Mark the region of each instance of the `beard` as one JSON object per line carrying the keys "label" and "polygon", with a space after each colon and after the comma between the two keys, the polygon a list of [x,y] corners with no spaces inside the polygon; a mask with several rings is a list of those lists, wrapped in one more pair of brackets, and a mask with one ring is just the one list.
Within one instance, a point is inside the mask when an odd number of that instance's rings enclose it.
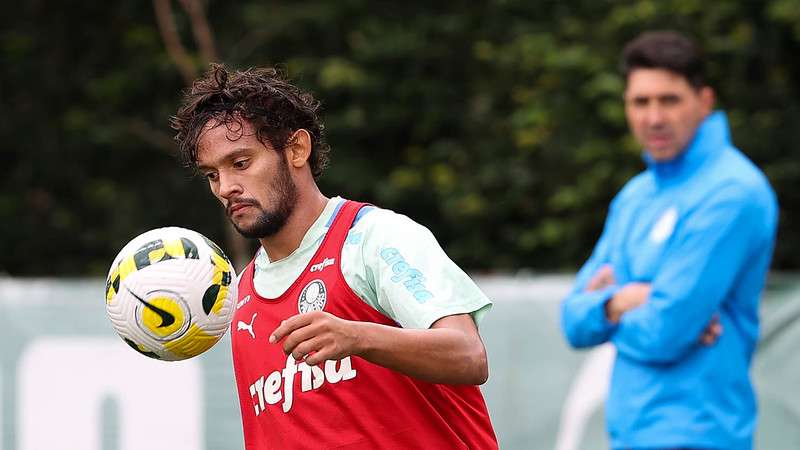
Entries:
{"label": "beard", "polygon": [[298,195],[297,187],[291,178],[288,168],[288,164],[285,160],[281,160],[277,175],[270,183],[275,199],[275,203],[271,210],[266,209],[255,200],[244,200],[237,202],[250,205],[261,211],[253,224],[246,226],[240,226],[232,219],[230,211],[225,211],[234,227],[240,234],[249,239],[259,239],[273,236],[283,228],[294,210]]}

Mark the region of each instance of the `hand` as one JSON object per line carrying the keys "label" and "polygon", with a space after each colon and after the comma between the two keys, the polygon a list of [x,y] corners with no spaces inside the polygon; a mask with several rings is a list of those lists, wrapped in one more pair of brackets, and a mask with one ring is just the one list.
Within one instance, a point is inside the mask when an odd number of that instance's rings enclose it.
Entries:
{"label": "hand", "polygon": [[649,297],[651,292],[651,284],[647,283],[635,283],[627,284],[617,291],[613,297],[606,303],[605,308],[606,316],[610,322],[617,324],[623,314],[645,303]]}
{"label": "hand", "polygon": [[591,292],[603,289],[616,283],[612,266],[609,264],[605,264],[595,273],[587,285],[585,289],[586,292]]}
{"label": "hand", "polygon": [[703,345],[708,346],[714,345],[722,334],[723,330],[722,324],[720,323],[718,314],[714,314],[711,320],[701,334],[700,341]]}
{"label": "hand", "polygon": [[284,339],[283,350],[287,355],[291,354],[298,362],[303,360],[311,367],[327,360],[339,360],[356,353],[359,342],[359,335],[356,330],[358,323],[342,319],[323,311],[314,311],[309,313],[296,315],[285,320],[274,330],[269,339],[269,343],[276,343]]}

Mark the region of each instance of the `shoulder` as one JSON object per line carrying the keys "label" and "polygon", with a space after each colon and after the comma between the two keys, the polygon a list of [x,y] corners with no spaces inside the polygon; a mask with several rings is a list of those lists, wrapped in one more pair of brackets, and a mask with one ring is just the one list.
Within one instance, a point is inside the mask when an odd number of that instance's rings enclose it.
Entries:
{"label": "shoulder", "polygon": [[774,192],[766,176],[761,169],[756,166],[753,162],[738,149],[731,147],[725,154],[727,157],[724,161],[730,170],[726,172],[732,180],[738,184],[742,185],[742,188],[747,190],[752,193],[759,193],[763,195],[767,195]]}
{"label": "shoulder", "polygon": [[733,164],[744,170],[740,171],[733,167],[717,168],[717,175],[709,174],[692,186],[692,192],[687,198],[692,199],[687,204],[681,220],[688,229],[704,229],[713,234],[720,234],[727,226],[736,230],[742,240],[750,240],[757,245],[761,245],[764,239],[772,239],[778,221],[778,207],[776,198],[765,177],[755,167],[747,168],[741,165],[746,161],[739,161]]}
{"label": "shoulder", "polygon": [[646,170],[636,175],[632,178],[622,187],[617,195],[618,198],[625,198],[638,195],[645,191],[655,188],[655,181],[651,172]]}
{"label": "shoulder", "polygon": [[621,188],[612,201],[611,206],[612,210],[622,206],[642,196],[655,189],[655,181],[652,174],[648,171],[643,171],[632,178]]}
{"label": "shoulder", "polygon": [[350,233],[362,233],[365,240],[399,240],[412,238],[417,239],[432,239],[433,235],[428,228],[418,223],[409,217],[391,210],[369,205],[364,207],[357,218]]}
{"label": "shoulder", "polygon": [[733,147],[728,147],[702,177],[705,193],[704,197],[708,201],[735,202],[758,209],[773,209],[777,207],[776,196],[765,174],[739,150]]}

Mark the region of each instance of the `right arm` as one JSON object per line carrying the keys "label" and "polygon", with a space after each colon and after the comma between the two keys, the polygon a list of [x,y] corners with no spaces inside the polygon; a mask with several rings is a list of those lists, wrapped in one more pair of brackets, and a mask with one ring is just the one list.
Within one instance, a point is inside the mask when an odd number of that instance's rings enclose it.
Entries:
{"label": "right arm", "polygon": [[572,292],[561,302],[561,323],[562,329],[569,344],[575,348],[585,348],[608,342],[616,326],[608,320],[605,308],[606,304],[620,288],[614,283],[600,287],[594,285],[596,275],[605,267],[612,271],[610,265],[610,243],[614,209],[612,204],[603,233],[595,247],[591,256],[578,273]]}
{"label": "right arm", "polygon": [[429,329],[409,329],[368,322],[345,320],[323,311],[315,311],[310,313],[296,315],[284,321],[270,336],[270,344],[282,341],[284,352],[313,366],[328,360],[339,360],[353,354],[373,363],[418,379],[433,383],[479,385],[488,379],[488,364],[485,349],[473,319],[469,314],[457,314],[439,318]]}
{"label": "right arm", "polygon": [[492,303],[470,278],[446,254],[428,229],[405,217],[386,210],[373,210],[354,226],[353,232],[360,237],[360,258],[356,258],[356,270],[362,270],[353,276],[354,290],[366,303],[397,323],[399,327],[367,322],[348,321],[320,311],[288,318],[273,334],[270,343],[282,341],[284,350],[312,365],[328,359],[335,360],[351,355],[359,356],[373,363],[428,382],[450,384],[483,384],[488,376],[488,365],[485,348],[478,332],[478,324]]}

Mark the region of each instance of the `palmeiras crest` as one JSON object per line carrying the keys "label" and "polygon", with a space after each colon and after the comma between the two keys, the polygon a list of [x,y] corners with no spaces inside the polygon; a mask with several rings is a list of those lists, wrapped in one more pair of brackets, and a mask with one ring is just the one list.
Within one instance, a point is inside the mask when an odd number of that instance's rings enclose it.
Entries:
{"label": "palmeiras crest", "polygon": [[319,279],[315,279],[307,284],[302,290],[298,299],[298,309],[300,313],[304,313],[323,310],[326,303],[327,295],[326,288],[324,282]]}

